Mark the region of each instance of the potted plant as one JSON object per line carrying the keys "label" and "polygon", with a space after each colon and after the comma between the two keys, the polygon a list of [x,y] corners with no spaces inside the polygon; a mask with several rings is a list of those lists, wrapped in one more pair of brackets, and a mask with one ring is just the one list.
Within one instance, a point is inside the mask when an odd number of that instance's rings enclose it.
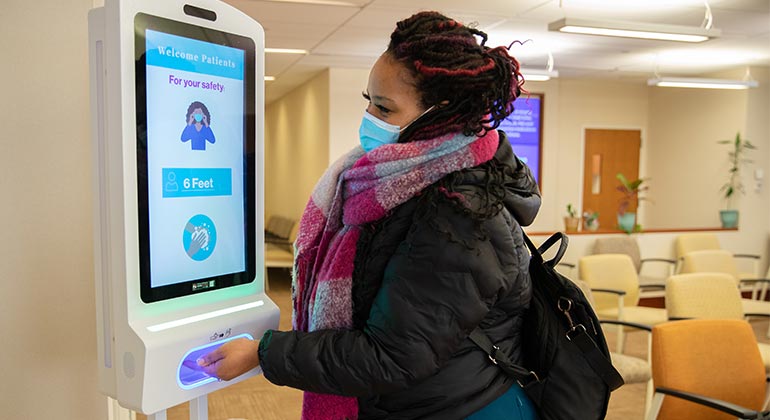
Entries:
{"label": "potted plant", "polygon": [[720,189],[726,202],[726,209],[720,211],[720,219],[723,228],[735,228],[738,224],[739,215],[738,210],[732,208],[733,200],[736,192],[745,193],[741,175],[741,167],[746,164],[753,162],[746,158],[747,151],[757,149],[749,141],[741,138],[740,132],[738,132],[733,140],[722,140],[717,142],[720,144],[727,144],[731,146],[728,153],[729,166],[728,175],[728,179]]}
{"label": "potted plant", "polygon": [[579,216],[577,214],[577,209],[570,203],[568,203],[566,208],[567,212],[567,216],[564,217],[565,228],[565,232],[569,233],[572,232],[577,232],[580,220]]}
{"label": "potted plant", "polygon": [[591,231],[596,231],[599,226],[599,220],[598,222],[599,213],[590,210],[583,213],[583,221],[585,229]]}
{"label": "potted plant", "polygon": [[620,229],[628,233],[641,230],[641,226],[636,222],[636,212],[631,212],[627,210],[630,208],[637,209],[639,202],[647,199],[639,194],[648,190],[649,187],[643,184],[648,179],[642,178],[630,181],[621,173],[617,173],[616,178],[622,183],[616,189],[623,194],[618,207],[618,225]]}

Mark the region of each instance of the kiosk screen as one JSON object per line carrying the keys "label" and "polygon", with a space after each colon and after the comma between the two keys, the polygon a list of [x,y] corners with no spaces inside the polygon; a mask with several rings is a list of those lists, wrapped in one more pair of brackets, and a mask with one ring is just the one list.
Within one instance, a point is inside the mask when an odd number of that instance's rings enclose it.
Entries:
{"label": "kiosk screen", "polygon": [[146,303],[252,282],[255,277],[255,117],[254,113],[255,65],[255,44],[250,38],[139,13],[135,19],[138,196],[141,298]]}

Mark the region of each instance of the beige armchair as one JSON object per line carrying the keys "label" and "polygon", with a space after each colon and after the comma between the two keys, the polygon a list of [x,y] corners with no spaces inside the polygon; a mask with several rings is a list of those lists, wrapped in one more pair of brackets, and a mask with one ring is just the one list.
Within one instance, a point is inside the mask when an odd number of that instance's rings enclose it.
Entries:
{"label": "beige armchair", "polygon": [[[678,235],[675,240],[675,246],[677,262],[681,264],[681,260],[686,254],[694,251],[711,250],[721,250],[722,248],[716,235],[712,233],[689,233]],[[738,259],[747,260],[752,263],[752,271],[739,273],[739,278],[754,278],[759,277],[759,268],[760,256],[752,254],[733,254],[732,257]]]}
{"label": "beige armchair", "polygon": [[[665,258],[641,258],[641,253],[637,241],[634,237],[624,235],[601,238],[597,238],[594,243],[592,254],[625,254],[630,257],[639,276],[639,284],[643,287],[658,286],[663,287],[666,278],[674,273],[676,260]],[[651,276],[642,274],[645,264],[649,265],[653,263],[662,264],[666,266],[667,273],[662,277]]]}
{"label": "beige armchair", "polygon": [[770,303],[762,300],[766,291],[769,280],[765,279],[744,279],[738,271],[731,253],[724,250],[703,250],[701,251],[695,251],[685,254],[682,260],[681,273],[695,273],[710,272],[728,274],[733,280],[734,287],[743,290],[747,287],[751,287],[752,299],[742,299],[744,313],[751,313],[770,314]]}
{"label": "beige armchair", "polygon": [[284,222],[278,222],[283,224],[278,224],[282,232],[285,232],[285,237],[279,240],[265,240],[265,253],[264,260],[265,264],[264,277],[265,290],[269,291],[268,268],[293,268],[294,254],[293,244],[298,233],[299,223],[292,223],[287,230]]}
{"label": "beige armchair", "polygon": [[[685,319],[743,319],[748,316],[757,316],[770,317],[768,313],[753,314],[744,312],[741,295],[736,287],[734,278],[728,274],[720,273],[703,272],[675,275],[667,278],[666,293],[666,307],[670,320]],[[757,342],[766,370],[770,373],[770,345]]]}
{"label": "beige armchair", "polygon": [[[650,326],[667,321],[667,315],[664,309],[639,306],[640,288],[636,270],[630,257],[624,254],[601,254],[582,257],[578,264],[579,278],[587,283],[594,295],[595,310],[599,319],[626,321]],[[616,352],[623,353],[625,340],[623,328],[618,328]]]}

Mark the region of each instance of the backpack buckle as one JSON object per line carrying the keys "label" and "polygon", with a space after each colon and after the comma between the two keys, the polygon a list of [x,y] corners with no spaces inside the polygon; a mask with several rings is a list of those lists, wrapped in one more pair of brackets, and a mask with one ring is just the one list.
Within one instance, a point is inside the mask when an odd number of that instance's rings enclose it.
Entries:
{"label": "backpack buckle", "polygon": [[540,382],[540,380],[538,376],[534,371],[530,371],[528,375],[524,378],[516,381],[522,388],[524,388],[533,383]]}
{"label": "backpack buckle", "polygon": [[573,337],[577,335],[582,333],[586,333],[587,331],[584,325],[580,324],[577,325],[572,327],[566,334],[567,339],[571,341],[573,340]]}
{"label": "backpack buckle", "polygon": [[488,354],[488,358],[496,365],[498,364],[495,358],[496,354],[499,349],[499,347],[494,345],[493,344],[491,352]]}

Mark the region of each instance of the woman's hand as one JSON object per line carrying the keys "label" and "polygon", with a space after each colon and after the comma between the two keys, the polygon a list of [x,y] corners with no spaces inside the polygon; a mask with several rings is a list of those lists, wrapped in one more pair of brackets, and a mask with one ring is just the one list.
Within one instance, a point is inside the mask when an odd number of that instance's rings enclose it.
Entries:
{"label": "woman's hand", "polygon": [[247,372],[259,366],[259,358],[258,353],[259,341],[242,338],[227,342],[217,349],[210,353],[205,355],[198,360],[198,365],[208,374],[223,380],[230,380]]}

